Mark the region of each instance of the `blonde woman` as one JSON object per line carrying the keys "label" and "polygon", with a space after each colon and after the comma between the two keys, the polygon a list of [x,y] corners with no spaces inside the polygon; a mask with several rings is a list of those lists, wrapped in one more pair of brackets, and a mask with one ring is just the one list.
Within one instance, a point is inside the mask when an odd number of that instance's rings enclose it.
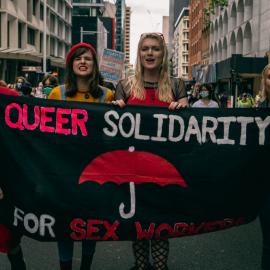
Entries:
{"label": "blonde woman", "polygon": [[[268,191],[268,194],[261,210],[260,216],[260,220],[262,231],[263,241],[262,262],[262,270],[269,270],[270,268],[270,195]],[[270,64],[268,64],[264,69],[262,73],[261,90],[261,98],[260,102],[259,107],[268,108],[270,107]]]}
{"label": "blonde woman", "polygon": [[[163,35],[159,33],[145,33],[141,35],[138,45],[137,58],[135,72],[135,76],[119,82],[116,88],[114,104],[123,107],[127,104],[138,104],[150,106],[165,106],[172,110],[188,106],[188,101],[184,83],[182,80],[169,77],[168,62],[168,55],[166,46]],[[141,241],[133,241],[133,250],[135,258],[135,265],[131,270],[151,270],[149,269],[161,270],[168,269],[167,263],[169,251],[169,244],[168,240],[154,240],[148,241],[145,240]],[[149,259],[150,245],[153,261],[153,266],[151,266]]]}
{"label": "blonde woman", "polygon": [[270,64],[266,65],[262,72],[261,88],[260,95],[260,107],[270,107]]}

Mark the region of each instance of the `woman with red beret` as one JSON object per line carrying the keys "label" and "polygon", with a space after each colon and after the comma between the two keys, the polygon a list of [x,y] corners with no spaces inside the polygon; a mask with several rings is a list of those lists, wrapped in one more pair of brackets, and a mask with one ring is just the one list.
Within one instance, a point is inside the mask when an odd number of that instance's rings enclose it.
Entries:
{"label": "woman with red beret", "polygon": [[[71,48],[66,57],[66,75],[65,84],[54,88],[49,95],[48,99],[86,102],[109,103],[113,100],[113,92],[109,89],[101,86],[98,64],[95,49],[90,44],[84,43],[78,43]],[[60,270],[71,270],[72,268],[73,246],[74,244],[72,240],[66,240],[64,241],[59,241],[58,246],[60,261]],[[96,243],[95,241],[82,241],[82,257],[80,270],[90,270],[95,249]]]}

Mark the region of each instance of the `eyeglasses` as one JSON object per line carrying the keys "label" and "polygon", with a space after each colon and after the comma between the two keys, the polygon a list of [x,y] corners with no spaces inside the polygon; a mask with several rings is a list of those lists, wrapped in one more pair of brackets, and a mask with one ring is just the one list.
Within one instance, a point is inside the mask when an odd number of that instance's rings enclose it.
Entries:
{"label": "eyeglasses", "polygon": [[151,37],[149,38],[154,37],[159,37],[164,40],[164,35],[162,33],[158,32],[148,32],[146,33],[142,33],[140,37],[140,38],[144,38]]}

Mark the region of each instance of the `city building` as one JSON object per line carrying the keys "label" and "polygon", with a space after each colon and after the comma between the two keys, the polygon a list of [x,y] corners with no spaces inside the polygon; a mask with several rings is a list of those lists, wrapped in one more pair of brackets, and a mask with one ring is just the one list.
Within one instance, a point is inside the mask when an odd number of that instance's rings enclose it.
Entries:
{"label": "city building", "polygon": [[131,12],[131,8],[127,6],[126,7],[125,11],[124,26],[124,46],[125,58],[125,62],[128,66],[130,63],[130,26]]}
{"label": "city building", "polygon": [[92,17],[96,17],[102,15],[102,13],[104,9],[104,5],[103,0],[73,0],[73,16],[78,16],[83,17],[81,16]]}
{"label": "city building", "polygon": [[210,37],[210,53],[211,63],[216,64],[216,74],[219,85],[223,88],[233,97],[235,102],[238,95],[242,92],[248,92],[255,95],[260,88],[260,75],[263,68],[268,62],[267,54],[270,47],[270,34],[269,30],[270,24],[270,6],[268,1],[260,0],[256,1],[250,0],[229,0],[227,7],[221,8],[216,6],[215,14],[211,16]]}
{"label": "city building", "polygon": [[169,41],[168,45],[169,55],[171,57],[172,50],[173,46],[173,42],[175,29],[175,24],[177,20],[179,15],[184,7],[188,7],[189,3],[189,0],[170,0],[169,3],[169,15],[170,13],[169,20]]}
{"label": "city building", "polygon": [[[72,0],[61,0],[57,1],[47,0],[6,0],[0,2],[0,78],[10,82],[14,82],[16,76],[20,75],[25,76],[33,85],[42,79],[44,72],[53,72],[62,79],[64,71],[65,56],[71,44],[71,24],[72,4]],[[44,31],[46,34],[46,42],[43,42]],[[43,65],[43,59],[47,60]]]}
{"label": "city building", "polygon": [[125,4],[125,0],[116,0],[116,50],[119,51],[124,52],[124,22],[126,5]]}
{"label": "city building", "polygon": [[162,19],[162,33],[164,37],[165,42],[168,48],[169,44],[169,16],[163,16]]}
{"label": "city building", "polygon": [[209,62],[209,35],[207,31],[207,21],[204,14],[204,10],[208,5],[208,0],[196,1],[198,0],[190,0],[189,13],[190,28],[189,33],[189,78],[190,80],[194,79],[198,80],[198,78],[193,74],[196,73],[196,67],[203,65],[207,65]]}
{"label": "city building", "polygon": [[181,78],[185,80],[188,80],[188,75],[189,53],[189,9],[186,7],[182,9],[182,10],[178,17],[178,18],[175,24],[174,38],[173,43],[172,58],[172,62],[173,76]]}
{"label": "city building", "polygon": [[[104,16],[104,14],[108,14],[111,16],[112,7],[106,3],[106,7],[103,0],[74,0],[73,3],[72,26],[72,44],[75,44],[79,42],[86,42],[92,45],[96,50],[99,58],[102,54],[104,48],[115,49],[115,17]],[[105,8],[108,7],[108,10]]]}
{"label": "city building", "polygon": [[115,4],[107,1],[104,1],[104,7],[103,16],[106,17],[115,18],[116,12],[116,8]]}

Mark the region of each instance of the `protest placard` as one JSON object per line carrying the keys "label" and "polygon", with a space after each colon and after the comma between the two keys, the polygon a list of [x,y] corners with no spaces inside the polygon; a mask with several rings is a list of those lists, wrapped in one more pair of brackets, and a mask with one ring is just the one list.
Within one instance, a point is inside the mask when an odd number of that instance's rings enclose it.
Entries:
{"label": "protest placard", "polygon": [[124,66],[125,53],[109,49],[104,49],[100,62],[100,72],[103,77],[107,81],[115,83],[122,79],[122,75]]}

